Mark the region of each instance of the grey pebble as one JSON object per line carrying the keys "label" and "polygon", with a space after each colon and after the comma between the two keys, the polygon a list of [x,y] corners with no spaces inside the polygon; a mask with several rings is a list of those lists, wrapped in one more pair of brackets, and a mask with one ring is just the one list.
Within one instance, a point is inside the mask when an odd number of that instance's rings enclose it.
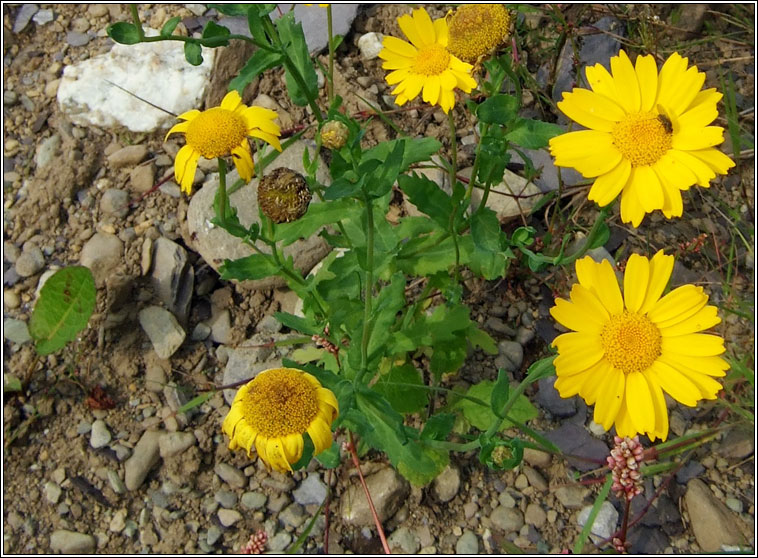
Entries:
{"label": "grey pebble", "polygon": [[597,460],[595,464],[591,461],[580,460],[569,457],[568,463],[580,471],[588,471],[597,467],[596,463],[603,462],[608,453],[608,448],[604,442],[592,437],[584,427],[569,423],[565,423],[558,428],[545,433],[545,437],[559,447],[562,452]]}
{"label": "grey pebble", "polygon": [[320,479],[318,473],[310,473],[293,492],[293,499],[299,504],[304,506],[314,504],[319,505],[325,500],[327,493],[327,487]]}
{"label": "grey pebble", "polygon": [[130,457],[132,453],[132,449],[125,446],[121,444],[115,444],[112,448],[116,453],[117,458],[119,462],[122,462]]}
{"label": "grey pebble", "polygon": [[453,465],[449,465],[433,480],[433,491],[438,500],[443,503],[450,501],[456,496],[459,490],[461,480],[458,468]]}
{"label": "grey pebble", "polygon": [[[266,495],[260,492],[245,492],[241,498],[241,502],[242,506],[250,510],[255,510],[263,508],[265,504],[267,499]],[[296,502],[297,500],[297,496],[295,496]]]}
{"label": "grey pebble", "polygon": [[421,546],[420,542],[416,534],[404,526],[399,526],[388,538],[388,543],[391,549],[397,549],[401,550],[403,554],[416,554],[419,550]]}
{"label": "grey pebble", "polygon": [[687,484],[691,479],[699,477],[705,470],[705,467],[697,461],[690,460],[676,472],[676,479],[679,484]]}
{"label": "grey pebble", "polygon": [[91,270],[97,284],[102,285],[111,276],[114,269],[120,263],[123,249],[123,244],[116,235],[102,232],[98,232],[88,239],[82,248],[80,255],[80,263]]}
{"label": "grey pebble", "polygon": [[4,338],[20,345],[29,342],[31,339],[26,322],[12,318],[6,318],[3,323],[3,334]]}
{"label": "grey pebble", "polygon": [[125,463],[124,469],[125,473],[125,484],[128,490],[135,490],[141,486],[148,474],[150,470],[160,460],[159,447],[159,440],[162,432],[148,430],[142,436],[136,445],[133,454]]}
{"label": "grey pebble", "polygon": [[186,333],[179,324],[176,318],[170,312],[159,306],[148,306],[140,311],[138,315],[140,324],[150,340],[156,353],[160,358],[167,359],[171,357],[181,345],[186,337]]}
{"label": "grey pebble", "polygon": [[284,550],[288,547],[292,540],[292,535],[284,531],[280,531],[270,538],[268,542],[268,549],[273,553],[280,552]]}
{"label": "grey pebble", "polygon": [[502,491],[498,497],[498,501],[500,505],[506,508],[513,508],[516,506],[516,502],[512,495],[506,491]]}
{"label": "grey pebble", "polygon": [[535,336],[535,331],[529,328],[521,326],[517,330],[515,339],[520,345],[525,346],[529,344],[533,340]]}
{"label": "grey pebble", "polygon": [[[591,535],[598,539],[606,539],[610,537],[616,529],[619,513],[609,501],[605,501],[601,506],[599,511],[591,528]],[[583,527],[587,521],[593,506],[586,506],[578,513],[577,520],[579,526]]]}
{"label": "grey pebble", "polygon": [[54,14],[52,10],[47,9],[43,9],[38,11],[31,19],[38,25],[44,25],[51,22],[54,18]]}
{"label": "grey pebble", "polygon": [[507,508],[503,506],[497,506],[492,512],[490,516],[490,520],[494,526],[500,529],[506,533],[518,531],[524,524],[524,518],[522,512],[517,509],[511,508]]}
{"label": "grey pebble", "polygon": [[195,326],[189,338],[193,341],[202,341],[208,338],[211,333],[211,327],[204,322],[200,322]]}
{"label": "grey pebble", "polygon": [[45,497],[48,502],[53,505],[57,504],[60,497],[62,493],[60,486],[54,482],[48,481],[44,486],[43,490],[45,494]]}
{"label": "grey pebble", "polygon": [[219,503],[221,507],[231,509],[235,507],[237,503],[237,495],[233,492],[226,490],[221,489],[216,492],[214,496],[215,501]]}
{"label": "grey pebble", "polygon": [[731,510],[739,514],[743,513],[744,506],[742,501],[737,498],[733,497],[727,497],[725,501],[727,507]]}
{"label": "grey pebble", "polygon": [[138,528],[138,524],[133,520],[130,519],[126,521],[125,527],[123,531],[124,536],[128,538],[132,538],[137,532]]}
{"label": "grey pebble", "polygon": [[492,331],[506,335],[511,337],[515,335],[516,331],[505,323],[501,318],[495,317],[490,316],[485,322],[485,328],[489,329]]}
{"label": "grey pebble", "polygon": [[117,472],[113,470],[108,470],[107,475],[108,480],[111,487],[116,494],[126,494],[127,490],[123,480],[119,476]]}
{"label": "grey pebble", "polygon": [[222,536],[222,530],[218,526],[212,525],[208,530],[206,537],[206,541],[209,546],[214,546]]}
{"label": "grey pebble", "polygon": [[197,440],[194,434],[190,432],[170,432],[162,435],[159,441],[160,456],[164,458],[174,456],[182,453],[195,444]]}
{"label": "grey pebble", "polygon": [[103,193],[100,202],[100,208],[101,212],[107,215],[112,215],[121,218],[125,217],[128,213],[129,209],[129,196],[127,192],[123,190],[112,188],[110,188]]}
{"label": "grey pebble", "polygon": [[131,145],[119,149],[108,156],[107,158],[109,165],[113,168],[118,168],[137,165],[139,163],[148,155],[148,149],[146,145]]}
{"label": "grey pebble", "polygon": [[94,552],[96,547],[96,541],[93,536],[68,530],[60,529],[53,532],[50,537],[50,549],[54,552],[65,554],[90,554]]}
{"label": "grey pebble", "polygon": [[224,509],[219,509],[217,514],[220,522],[225,527],[230,527],[242,519],[242,515],[235,510]]}
{"label": "grey pebble", "polygon": [[53,135],[41,141],[36,149],[35,156],[35,163],[37,168],[40,169],[49,165],[57,151],[59,150],[61,143],[61,137],[57,134],[53,134]]}
{"label": "grey pebble", "polygon": [[21,94],[19,99],[23,107],[29,112],[34,112],[36,107],[33,101],[25,94]]}
{"label": "grey pebble", "polygon": [[498,343],[498,355],[495,360],[495,366],[498,368],[502,368],[509,372],[514,372],[519,370],[523,361],[524,356],[523,351],[523,347],[518,343],[514,341],[502,341]]}
{"label": "grey pebble", "polygon": [[456,554],[463,555],[475,555],[479,553],[479,544],[477,535],[469,530],[465,530],[456,543]]}
{"label": "grey pebble", "polygon": [[169,507],[169,499],[167,495],[159,490],[157,490],[152,493],[151,498],[154,507],[157,507],[165,509]]}
{"label": "grey pebble", "polygon": [[27,243],[15,263],[16,272],[22,277],[29,277],[40,271],[45,266],[45,261],[44,256],[40,248],[33,244]]}
{"label": "grey pebble", "polygon": [[92,428],[92,423],[88,422],[90,421],[83,420],[78,424],[77,429],[77,434],[82,435],[84,435],[90,432]]}
{"label": "grey pebble", "polygon": [[280,332],[282,328],[282,324],[272,315],[267,315],[258,323],[256,328],[258,332],[266,334],[271,334]]}
{"label": "grey pebble", "polygon": [[90,436],[90,445],[95,449],[101,448],[107,445],[111,441],[112,437],[107,427],[106,423],[102,420],[95,420],[92,425]]}
{"label": "grey pebble", "polygon": [[6,90],[3,94],[3,106],[14,106],[18,101],[18,95],[15,91],[11,90]]}
{"label": "grey pebble", "polygon": [[39,7],[35,4],[23,4],[20,8],[18,12],[12,29],[14,33],[19,33],[23,31],[39,9]]}
{"label": "grey pebble", "polygon": [[234,488],[242,488],[246,486],[247,480],[242,472],[236,468],[226,463],[220,463],[215,466],[214,471],[221,479]]}
{"label": "grey pebble", "polygon": [[77,47],[86,45],[90,40],[90,36],[85,33],[81,33],[73,31],[69,31],[66,35],[66,41],[70,46]]}

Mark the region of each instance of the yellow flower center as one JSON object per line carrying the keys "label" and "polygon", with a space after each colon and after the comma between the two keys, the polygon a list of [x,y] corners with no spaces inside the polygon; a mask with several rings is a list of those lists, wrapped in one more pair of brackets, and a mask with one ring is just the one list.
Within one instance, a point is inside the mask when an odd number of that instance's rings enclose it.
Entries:
{"label": "yellow flower center", "polygon": [[436,43],[432,43],[419,49],[413,68],[414,73],[430,76],[442,74],[448,68],[450,59],[450,53],[442,46]]}
{"label": "yellow flower center", "polygon": [[466,62],[474,64],[480,56],[486,55],[506,41],[510,22],[510,17],[506,8],[499,4],[470,4],[460,6],[450,18],[449,23],[449,40],[448,49],[453,55]]}
{"label": "yellow flower center", "polygon": [[232,149],[242,144],[246,137],[247,131],[244,119],[239,115],[231,111],[219,107],[215,107],[202,112],[189,123],[185,135],[187,143],[207,159],[212,159],[217,157],[229,155]]}
{"label": "yellow flower center", "polygon": [[622,121],[617,122],[611,132],[614,144],[626,159],[630,161],[633,167],[650,165],[656,162],[672,147],[672,132],[671,123],[665,115],[660,115],[654,112],[627,114]]}
{"label": "yellow flower center", "polygon": [[317,389],[298,371],[286,369],[277,369],[270,372],[262,373],[253,380],[243,401],[243,415],[253,430],[268,438],[275,438],[304,433],[318,413],[318,402]]}
{"label": "yellow flower center", "polygon": [[604,349],[606,359],[617,369],[621,370],[625,373],[642,372],[651,366],[661,353],[661,335],[659,330],[646,316],[627,311],[622,313],[612,316],[601,332],[601,342]]}

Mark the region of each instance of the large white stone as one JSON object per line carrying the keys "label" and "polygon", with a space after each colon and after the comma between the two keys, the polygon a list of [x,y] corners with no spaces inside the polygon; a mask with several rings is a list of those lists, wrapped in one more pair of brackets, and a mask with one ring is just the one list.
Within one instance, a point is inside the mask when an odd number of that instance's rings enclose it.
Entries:
{"label": "large white stone", "polygon": [[[203,63],[196,67],[189,64],[184,57],[183,42],[163,41],[131,45],[116,44],[109,52],[64,68],[57,96],[59,106],[75,124],[83,126],[97,126],[106,128],[122,125],[135,132],[149,132],[176,122],[176,118],[170,114],[157,109],[113,85],[109,81],[158,106],[177,115],[192,109],[199,109],[211,72],[215,53],[214,49],[202,48]],[[146,34],[150,36],[158,34],[155,30],[146,29]]]}

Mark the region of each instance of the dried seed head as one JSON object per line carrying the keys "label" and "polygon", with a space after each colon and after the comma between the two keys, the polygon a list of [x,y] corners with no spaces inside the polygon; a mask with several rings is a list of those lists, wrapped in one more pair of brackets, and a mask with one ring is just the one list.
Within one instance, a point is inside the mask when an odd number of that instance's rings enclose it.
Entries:
{"label": "dried seed head", "polygon": [[305,180],[303,176],[287,168],[277,168],[267,175],[261,178],[258,187],[258,202],[262,212],[275,223],[281,223],[294,221],[302,217],[306,212],[312,197]]}
{"label": "dried seed head", "polygon": [[337,120],[332,120],[325,123],[321,130],[321,140],[323,146],[329,149],[339,149],[345,145],[349,135],[349,131],[347,127],[344,123]]}

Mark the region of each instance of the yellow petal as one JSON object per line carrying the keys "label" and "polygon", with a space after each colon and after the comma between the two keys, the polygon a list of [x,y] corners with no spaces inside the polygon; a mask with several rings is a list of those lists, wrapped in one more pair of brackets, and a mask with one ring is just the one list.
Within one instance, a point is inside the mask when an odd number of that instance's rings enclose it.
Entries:
{"label": "yellow petal", "polygon": [[684,129],[698,129],[707,126],[718,117],[718,112],[716,103],[700,103],[682,114],[677,119],[679,126]]}
{"label": "yellow petal", "polygon": [[177,116],[177,118],[181,120],[190,121],[192,120],[201,114],[201,111],[200,111],[196,109],[192,109],[192,110],[187,111]]}
{"label": "yellow petal", "polygon": [[705,306],[692,316],[677,323],[664,328],[660,328],[662,337],[670,337],[694,333],[706,330],[718,324],[721,320],[718,315],[716,306]]}
{"label": "yellow petal", "polygon": [[428,43],[426,43],[417,29],[414,18],[409,14],[405,14],[401,16],[397,20],[399,27],[412,44],[414,46],[419,48],[424,46]]}
{"label": "yellow petal", "polygon": [[290,434],[285,436],[280,440],[284,459],[290,464],[296,463],[302,456],[304,444],[303,438],[301,434]]}
{"label": "yellow petal", "polygon": [[243,102],[239,94],[236,90],[232,90],[226,94],[221,103],[220,108],[234,112],[233,111]]}
{"label": "yellow petal", "polygon": [[608,132],[612,131],[614,124],[622,119],[625,114],[622,108],[613,101],[588,89],[576,88],[571,92],[563,93],[563,100],[556,105],[570,118],[587,128]]}
{"label": "yellow petal", "polygon": [[624,293],[625,305],[627,309],[632,312],[638,312],[644,301],[650,277],[650,263],[648,259],[637,254],[632,254],[629,258],[627,264],[624,277]]}
{"label": "yellow petal", "polygon": [[631,164],[627,159],[622,159],[615,167],[608,172],[598,177],[589,192],[588,199],[595,202],[602,207],[611,203],[625,187],[631,174]]}
{"label": "yellow petal", "polygon": [[321,417],[316,417],[308,427],[307,431],[314,445],[314,456],[331,447],[333,439],[330,427]]}
{"label": "yellow petal", "polygon": [[693,356],[715,356],[725,353],[724,339],[716,335],[699,333],[693,333],[674,337],[661,337],[661,351]]}
{"label": "yellow petal", "polygon": [[670,156],[689,169],[696,177],[696,183],[701,186],[705,187],[709,187],[711,178],[712,180],[716,175],[714,171],[700,159],[692,155],[688,152],[675,149],[669,151]]}
{"label": "yellow petal", "polygon": [[610,58],[611,71],[615,83],[617,95],[616,100],[623,108],[628,113],[637,113],[640,109],[640,88],[636,73],[625,51],[621,49],[618,56]]}
{"label": "yellow petal", "polygon": [[703,85],[705,80],[705,74],[699,71],[694,66],[685,71],[676,84],[676,88],[669,92],[666,101],[659,101],[665,106],[675,115],[680,115],[686,111],[699,92]]}
{"label": "yellow petal", "polygon": [[652,55],[639,55],[635,62],[635,70],[639,85],[641,101],[640,104],[640,111],[643,112],[651,111],[656,104],[657,96],[658,74],[657,65]]}
{"label": "yellow petal", "polygon": [[665,255],[663,250],[659,250],[650,260],[649,269],[649,279],[644,299],[639,309],[640,314],[646,314],[657,303],[670,279],[674,264],[674,257],[669,255]]}
{"label": "yellow petal", "polygon": [[557,348],[559,353],[554,362],[557,376],[576,374],[588,369],[599,362],[603,357],[604,353],[599,335],[595,335],[581,332],[571,332],[557,336],[552,345]]}
{"label": "yellow petal", "polygon": [[654,423],[655,425],[653,431],[647,433],[652,442],[657,438],[665,441],[667,438],[669,428],[668,411],[663,391],[657,381],[657,377],[648,370],[644,374],[649,386],[654,410],[655,418]]}
{"label": "yellow petal", "polygon": [[702,287],[697,287],[693,285],[683,285],[673,290],[654,304],[647,314],[648,318],[660,328],[664,328],[677,323],[682,320],[688,318],[707,304],[708,298],[704,293]]}
{"label": "yellow petal", "polygon": [[625,395],[625,380],[624,373],[615,369],[609,365],[605,375],[601,380],[602,384],[600,390],[595,406],[594,413],[594,422],[601,424],[606,431],[610,429],[614,422],[617,416]]}
{"label": "yellow petal", "polygon": [[577,311],[577,306],[570,302],[559,298],[555,300],[555,306],[550,309],[550,314],[560,324],[569,329],[576,331],[585,331],[591,333],[600,333],[603,327],[604,321],[596,320],[587,320],[584,312]]}
{"label": "yellow petal", "polygon": [[665,181],[680,190],[688,188],[697,182],[697,177],[694,172],[674,155],[674,151],[670,150],[659,159],[654,165],[656,172],[665,179]]}
{"label": "yellow petal", "polygon": [[593,91],[606,97],[612,100],[617,99],[618,95],[616,90],[616,86],[612,76],[599,62],[593,66],[586,66],[585,71],[587,81]]}
{"label": "yellow petal", "polygon": [[700,399],[711,400],[716,399],[717,395],[722,389],[722,385],[711,377],[707,375],[700,374],[685,367],[679,366],[677,369],[688,379],[693,383],[700,393]]}
{"label": "yellow petal", "polygon": [[437,104],[440,93],[440,80],[439,76],[434,75],[432,76],[428,76],[423,88],[423,101],[433,105]]}
{"label": "yellow petal", "polygon": [[418,35],[421,39],[423,45],[431,44],[435,42],[436,35],[433,23],[426,9],[423,8],[413,9],[413,19]]}
{"label": "yellow petal", "polygon": [[693,156],[702,161],[716,173],[721,174],[727,174],[728,170],[734,167],[735,163],[726,155],[720,151],[714,148],[709,148],[701,150],[689,151],[688,153]]}
{"label": "yellow petal", "polygon": [[570,294],[571,300],[576,306],[576,312],[581,315],[584,319],[593,321],[601,326],[605,324],[610,317],[608,311],[594,293],[580,284],[574,284]]}
{"label": "yellow petal", "polygon": [[[382,42],[383,47],[390,52],[402,57],[414,60],[418,53],[418,49],[411,44],[401,39],[390,36],[385,36]],[[380,57],[384,59],[391,59],[384,57],[380,51]],[[400,17],[405,17],[410,18],[408,15]]]}
{"label": "yellow petal", "polygon": [[638,227],[642,221],[645,215],[645,211],[639,201],[639,198],[636,193],[631,187],[631,182],[627,182],[625,187],[621,194],[621,218],[624,223],[631,223],[633,227]]}
{"label": "yellow petal", "polygon": [[639,433],[632,422],[628,409],[627,398],[625,397],[617,415],[615,423],[616,432],[618,436],[632,438]]}
{"label": "yellow petal", "polygon": [[191,195],[197,166],[200,154],[189,145],[185,145],[178,151],[175,161],[175,178],[182,188],[180,189],[188,195]]}
{"label": "yellow petal", "polygon": [[630,179],[630,187],[636,194],[640,204],[647,213],[663,208],[664,199],[662,187],[660,181],[654,171],[650,166],[639,166],[632,168]]}
{"label": "yellow petal", "polygon": [[715,106],[722,99],[723,95],[714,88],[710,88],[705,90],[699,91],[687,109],[687,111],[691,110],[703,104]]}
{"label": "yellow petal", "polygon": [[243,145],[233,148],[231,153],[235,165],[242,180],[246,183],[250,182],[254,173],[254,169],[252,157],[249,145],[246,140]]}
{"label": "yellow petal", "polygon": [[173,126],[168,132],[164,138],[164,143],[172,133],[186,133],[189,123],[185,121],[186,122],[181,122]]}
{"label": "yellow petal", "polygon": [[433,26],[435,31],[436,38],[436,42],[442,46],[447,47],[449,38],[448,27],[445,17],[437,19],[433,22]]}
{"label": "yellow petal", "polygon": [[282,148],[278,137],[275,135],[263,131],[261,130],[255,129],[248,132],[249,136],[258,138],[263,140],[272,146],[276,149],[281,152]]}
{"label": "yellow petal", "polygon": [[[687,59],[681,57],[676,51],[664,62],[659,75],[657,93],[657,103],[667,107],[671,106],[671,100],[676,94],[677,89],[680,85],[687,67]],[[681,114],[682,111],[675,114]]]}
{"label": "yellow petal", "polygon": [[639,372],[632,372],[626,376],[626,393],[625,398],[627,403],[627,407],[632,422],[637,430],[642,433],[651,432],[655,429],[655,409],[653,403],[653,397],[645,375]]}
{"label": "yellow petal", "polygon": [[609,261],[605,259],[599,263],[594,262],[591,257],[586,257],[576,261],[576,271],[579,282],[591,290],[600,300],[603,305],[611,315],[619,314],[623,312],[623,301],[616,276],[615,272]]}
{"label": "yellow petal", "polygon": [[671,366],[684,367],[702,374],[717,377],[723,377],[730,366],[726,360],[719,356],[695,356],[676,354],[669,355],[663,354],[658,358]]}
{"label": "yellow petal", "polygon": [[659,359],[655,361],[648,371],[646,372],[648,376],[653,375],[657,384],[672,397],[681,403],[687,406],[694,407],[700,398],[700,393],[696,386],[685,376],[680,373],[677,369],[664,362]]}
{"label": "yellow petal", "polygon": [[680,132],[673,135],[672,140],[672,146],[674,149],[687,151],[704,149],[710,147],[723,143],[724,139],[723,135],[724,131],[722,127],[714,126],[682,128]]}

